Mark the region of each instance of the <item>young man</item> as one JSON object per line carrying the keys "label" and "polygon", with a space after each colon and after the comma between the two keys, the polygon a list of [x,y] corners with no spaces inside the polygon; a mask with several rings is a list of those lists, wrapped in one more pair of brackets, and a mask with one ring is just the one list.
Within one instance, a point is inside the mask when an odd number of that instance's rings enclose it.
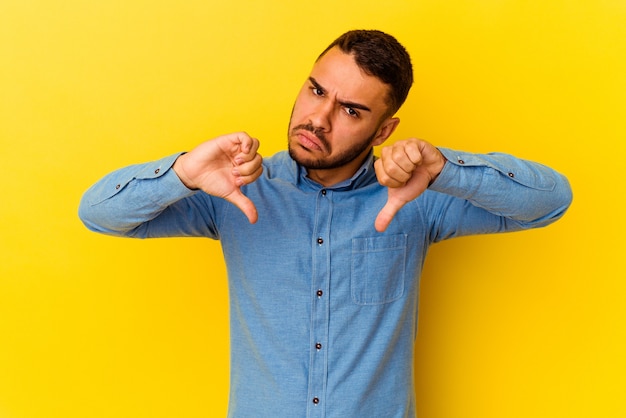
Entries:
{"label": "young man", "polygon": [[439,240],[471,234],[503,232],[545,226],[563,216],[572,199],[567,179],[545,166],[501,154],[479,155],[438,148],[414,137],[381,149],[381,159],[374,158],[372,148],[385,142],[400,122],[393,116],[405,100],[413,80],[409,55],[393,37],[378,31],[351,31],[341,36],[321,54],[295,101],[288,132],[289,151],[264,159],[257,153],[259,141],[243,133],[228,134],[205,142],[188,153],[175,155],[155,162],[124,168],[106,176],[86,193],[80,207],[81,220],[93,231],[128,237],[203,236],[221,240],[228,271],[231,324],[231,386],[229,417],[414,417],[413,346],[416,333],[419,278],[428,247]]}

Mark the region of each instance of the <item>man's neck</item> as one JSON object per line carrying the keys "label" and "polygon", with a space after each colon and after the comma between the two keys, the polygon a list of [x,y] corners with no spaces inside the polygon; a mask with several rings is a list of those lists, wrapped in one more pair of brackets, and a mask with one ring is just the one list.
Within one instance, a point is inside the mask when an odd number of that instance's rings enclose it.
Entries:
{"label": "man's neck", "polygon": [[307,168],[307,177],[325,187],[331,187],[352,178],[370,155],[368,151],[364,156],[360,157],[345,165],[340,167],[329,169],[311,169]]}

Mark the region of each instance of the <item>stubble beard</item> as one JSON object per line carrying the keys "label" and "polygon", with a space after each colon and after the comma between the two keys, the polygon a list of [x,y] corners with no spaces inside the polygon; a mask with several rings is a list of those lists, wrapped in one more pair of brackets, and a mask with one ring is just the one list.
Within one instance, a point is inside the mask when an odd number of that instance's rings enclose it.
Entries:
{"label": "stubble beard", "polygon": [[298,130],[305,130],[313,134],[320,142],[324,150],[331,154],[331,147],[323,131],[318,128],[317,129],[311,124],[303,124],[293,127],[288,133],[288,152],[292,159],[305,168],[317,170],[332,169],[339,168],[352,162],[371,146],[377,132],[374,132],[368,139],[353,143],[353,147],[349,148],[340,154],[326,158],[304,158],[298,154],[292,145],[292,137],[296,136]]}

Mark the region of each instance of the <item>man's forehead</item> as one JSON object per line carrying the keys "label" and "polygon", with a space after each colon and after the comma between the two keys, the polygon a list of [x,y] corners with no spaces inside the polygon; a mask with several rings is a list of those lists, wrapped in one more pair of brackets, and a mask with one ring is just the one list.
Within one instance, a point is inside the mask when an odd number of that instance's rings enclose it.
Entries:
{"label": "man's forehead", "polygon": [[339,99],[362,103],[369,107],[373,106],[378,107],[387,105],[386,99],[389,92],[389,86],[376,77],[367,74],[359,67],[354,59],[353,55],[345,53],[337,47],[334,47],[316,61],[311,71],[310,78],[312,78],[323,88],[331,94],[337,95]]}

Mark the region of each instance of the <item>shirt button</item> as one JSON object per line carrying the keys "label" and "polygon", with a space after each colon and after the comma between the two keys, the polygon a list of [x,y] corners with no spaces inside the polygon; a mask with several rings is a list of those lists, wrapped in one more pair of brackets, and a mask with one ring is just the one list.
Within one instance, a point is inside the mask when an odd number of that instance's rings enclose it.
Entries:
{"label": "shirt button", "polygon": [[317,242],[319,245],[322,245],[324,241],[323,240],[321,237],[318,237]]}
{"label": "shirt button", "polygon": [[314,397],[312,401],[315,405],[319,404],[320,400],[319,402],[319,398],[315,397]]}
{"label": "shirt button", "polygon": [[458,159],[458,163],[462,165],[465,164],[465,161],[461,159]]}
{"label": "shirt button", "polygon": [[315,347],[316,347],[317,350],[321,350],[322,346],[322,344],[320,343],[316,343]]}
{"label": "shirt button", "polygon": [[327,192],[327,191],[328,190],[324,189],[321,191],[322,195],[326,196]]}
{"label": "shirt button", "polygon": [[514,178],[515,177],[514,173],[510,172],[509,171],[508,175],[510,178]]}
{"label": "shirt button", "polygon": [[154,172],[154,174],[158,174],[160,171],[160,170],[158,167]]}
{"label": "shirt button", "polygon": [[120,188],[122,186],[119,184],[118,183],[115,187],[116,190]]}
{"label": "shirt button", "polygon": [[318,297],[322,297],[323,293],[323,292],[322,290],[318,290],[316,293]]}

